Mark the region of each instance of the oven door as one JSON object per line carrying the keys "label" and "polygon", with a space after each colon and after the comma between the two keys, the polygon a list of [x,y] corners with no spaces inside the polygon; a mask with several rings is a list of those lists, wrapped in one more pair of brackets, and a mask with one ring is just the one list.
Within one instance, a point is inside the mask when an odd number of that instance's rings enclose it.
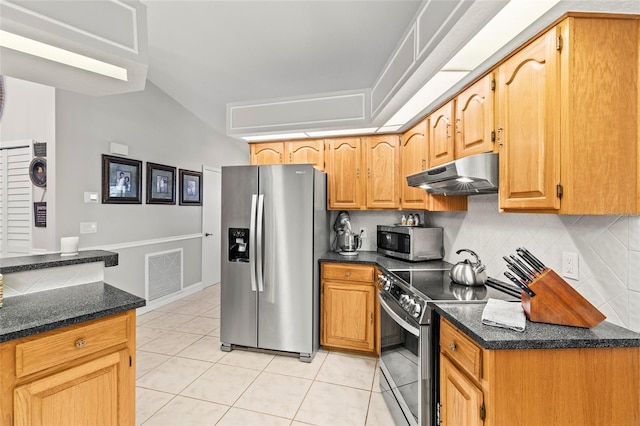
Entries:
{"label": "oven door", "polygon": [[[418,323],[404,312],[390,295],[379,292],[380,307],[381,353],[379,362],[382,375],[380,379],[383,395],[397,424],[421,425],[427,419],[422,419],[424,407],[426,386],[421,377],[423,366],[420,358],[422,342],[421,336],[421,328]],[[402,412],[404,419],[396,415]]]}

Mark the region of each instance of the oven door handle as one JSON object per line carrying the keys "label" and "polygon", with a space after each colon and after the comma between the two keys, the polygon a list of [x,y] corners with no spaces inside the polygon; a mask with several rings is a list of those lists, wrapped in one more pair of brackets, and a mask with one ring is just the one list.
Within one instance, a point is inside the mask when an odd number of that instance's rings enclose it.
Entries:
{"label": "oven door handle", "polygon": [[379,293],[379,298],[380,304],[383,309],[396,323],[409,332],[415,336],[419,338],[419,328],[407,322],[396,313],[393,309],[387,302],[384,295],[381,293]]}

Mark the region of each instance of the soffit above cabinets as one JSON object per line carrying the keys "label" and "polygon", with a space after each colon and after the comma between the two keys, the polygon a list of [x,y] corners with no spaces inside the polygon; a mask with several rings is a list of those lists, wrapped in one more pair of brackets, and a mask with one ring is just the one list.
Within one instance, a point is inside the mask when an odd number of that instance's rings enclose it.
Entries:
{"label": "soffit above cabinets", "polygon": [[[99,96],[142,90],[145,86],[148,62],[146,8],[139,1],[38,1],[0,0],[0,29],[3,33],[4,41],[0,41],[0,52],[1,56],[0,73],[6,75],[84,94]],[[85,63],[97,62],[102,66],[116,69],[119,77],[103,75],[100,71],[89,71],[90,65],[83,69]],[[69,57],[82,62],[74,62],[71,67]],[[7,44],[15,38],[19,44]]]}

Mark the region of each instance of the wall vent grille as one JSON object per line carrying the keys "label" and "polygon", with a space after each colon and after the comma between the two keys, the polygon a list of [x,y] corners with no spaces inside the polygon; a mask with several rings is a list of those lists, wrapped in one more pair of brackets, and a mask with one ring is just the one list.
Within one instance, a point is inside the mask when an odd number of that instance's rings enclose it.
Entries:
{"label": "wall vent grille", "polygon": [[146,261],[145,276],[147,297],[147,301],[152,301],[171,294],[181,291],[183,287],[183,249],[176,249],[174,250],[145,254]]}

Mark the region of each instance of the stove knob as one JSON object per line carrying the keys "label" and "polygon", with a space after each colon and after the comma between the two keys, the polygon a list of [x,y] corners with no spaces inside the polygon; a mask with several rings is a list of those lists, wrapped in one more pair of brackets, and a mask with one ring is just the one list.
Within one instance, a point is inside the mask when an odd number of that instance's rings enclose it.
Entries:
{"label": "stove knob", "polygon": [[409,296],[405,294],[402,294],[399,299],[400,305],[404,308],[406,308],[407,305],[410,301]]}
{"label": "stove knob", "polygon": [[392,285],[389,281],[388,279],[382,288],[386,291],[390,291],[390,290],[392,286]]}
{"label": "stove knob", "polygon": [[421,312],[421,305],[417,303],[414,302],[414,304],[411,311],[411,315],[415,318],[419,317],[419,316]]}

